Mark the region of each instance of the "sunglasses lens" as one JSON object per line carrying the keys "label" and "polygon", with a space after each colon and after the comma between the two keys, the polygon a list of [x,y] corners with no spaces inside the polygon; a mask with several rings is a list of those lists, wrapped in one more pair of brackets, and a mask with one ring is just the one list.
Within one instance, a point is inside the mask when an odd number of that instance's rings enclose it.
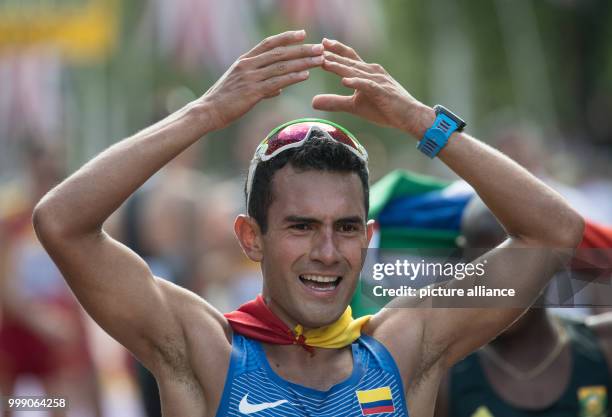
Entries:
{"label": "sunglasses lens", "polygon": [[287,126],[268,139],[268,146],[266,151],[266,155],[270,155],[276,150],[292,143],[298,142],[304,139],[309,132],[312,126],[315,126],[326,132],[335,140],[353,148],[359,150],[354,141],[344,132],[334,126],[318,122],[304,122]]}
{"label": "sunglasses lens", "polygon": [[290,144],[303,140],[309,132],[312,123],[298,123],[296,124],[287,126],[277,133],[268,139],[268,146],[266,151],[266,155],[269,155],[278,149]]}
{"label": "sunglasses lens", "polygon": [[328,126],[329,129],[326,129],[327,133],[329,133],[331,137],[337,141],[356,149],[358,149],[358,148],[353,140],[345,133],[343,131],[332,126]]}

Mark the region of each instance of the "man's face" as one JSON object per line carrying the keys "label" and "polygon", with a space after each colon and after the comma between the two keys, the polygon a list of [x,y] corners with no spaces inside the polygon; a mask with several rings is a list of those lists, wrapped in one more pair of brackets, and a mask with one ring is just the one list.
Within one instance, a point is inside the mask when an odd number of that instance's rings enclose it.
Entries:
{"label": "man's face", "polygon": [[320,327],[332,323],[344,312],[354,291],[363,262],[362,249],[367,247],[370,235],[366,226],[367,217],[365,212],[363,188],[357,173],[332,173],[315,170],[300,172],[288,165],[274,174],[273,181],[273,201],[267,213],[268,225],[267,233],[262,236],[263,248],[262,268],[264,276],[264,296],[275,313],[290,323],[299,323],[308,328]]}

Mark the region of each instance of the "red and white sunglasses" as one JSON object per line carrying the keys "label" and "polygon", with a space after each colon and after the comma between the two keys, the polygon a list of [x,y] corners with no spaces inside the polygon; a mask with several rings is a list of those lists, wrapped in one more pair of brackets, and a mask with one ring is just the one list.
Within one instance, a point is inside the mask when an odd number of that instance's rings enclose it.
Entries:
{"label": "red and white sunglasses", "polygon": [[255,172],[259,163],[267,161],[273,158],[282,152],[289,149],[301,147],[310,137],[313,131],[317,131],[321,133],[330,140],[337,141],[345,146],[365,163],[367,170],[368,156],[367,151],[357,140],[353,134],[343,127],[335,123],[323,119],[313,118],[303,118],[284,123],[272,130],[258,146],[251,161],[247,178],[247,212],[248,210]]}

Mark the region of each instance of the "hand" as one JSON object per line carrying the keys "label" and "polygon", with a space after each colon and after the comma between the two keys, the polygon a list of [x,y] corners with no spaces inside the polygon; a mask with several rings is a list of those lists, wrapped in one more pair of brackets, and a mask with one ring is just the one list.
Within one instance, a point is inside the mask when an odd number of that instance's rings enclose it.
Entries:
{"label": "hand", "polygon": [[321,94],[314,97],[312,104],[315,109],[327,111],[342,111],[351,113],[383,126],[397,128],[420,139],[428,128],[433,124],[435,117],[433,110],[419,102],[414,98],[378,64],[365,63],[353,49],[337,41],[323,39],[325,61],[321,67],[325,70],[341,76],[343,85],[355,90],[351,96],[346,96],[331,94]]}
{"label": "hand", "polygon": [[247,112],[261,100],[279,95],[284,87],[306,80],[309,76],[308,69],[322,65],[323,59],[323,46],[319,44],[299,44],[304,40],[306,35],[305,30],[286,32],[266,38],[246,54],[242,55],[210,89],[199,99],[212,113],[212,129],[217,130],[227,126]]}

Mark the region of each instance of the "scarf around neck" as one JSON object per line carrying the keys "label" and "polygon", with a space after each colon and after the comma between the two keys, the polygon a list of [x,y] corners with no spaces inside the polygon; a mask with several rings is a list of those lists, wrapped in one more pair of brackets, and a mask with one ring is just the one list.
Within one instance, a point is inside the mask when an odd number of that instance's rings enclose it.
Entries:
{"label": "scarf around neck", "polygon": [[350,305],[336,322],[320,328],[306,330],[299,324],[292,329],[270,310],[260,294],[256,299],[247,302],[234,311],[224,315],[228,320],[233,330],[238,333],[256,340],[268,343],[286,345],[297,344],[312,352],[314,347],[336,349],[348,346],[361,336],[361,328],[370,320],[370,315],[364,316],[357,319],[353,319]]}

